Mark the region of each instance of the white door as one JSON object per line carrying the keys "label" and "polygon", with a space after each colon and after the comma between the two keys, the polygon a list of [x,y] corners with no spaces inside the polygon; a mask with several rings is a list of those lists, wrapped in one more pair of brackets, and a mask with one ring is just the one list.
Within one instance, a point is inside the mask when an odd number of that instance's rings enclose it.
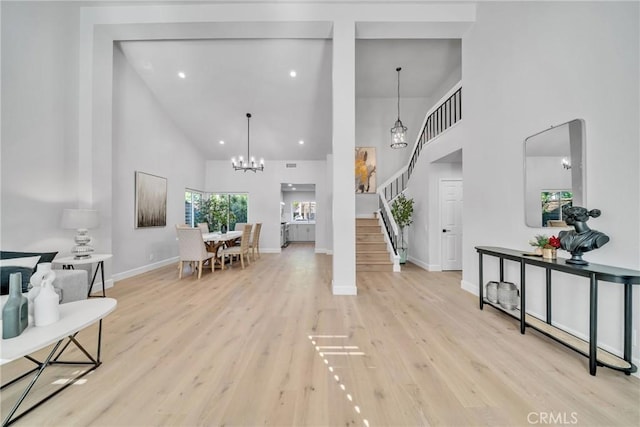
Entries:
{"label": "white door", "polygon": [[440,200],[441,246],[442,250],[441,261],[442,270],[462,270],[462,215],[463,189],[462,180],[441,180],[440,185]]}

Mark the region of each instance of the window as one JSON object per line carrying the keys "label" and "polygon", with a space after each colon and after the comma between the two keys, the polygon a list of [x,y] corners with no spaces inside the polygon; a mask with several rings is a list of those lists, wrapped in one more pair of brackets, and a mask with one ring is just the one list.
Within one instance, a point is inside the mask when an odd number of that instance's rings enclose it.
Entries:
{"label": "window", "polygon": [[292,219],[293,222],[310,222],[315,221],[316,205],[315,201],[293,201],[291,205]]}
{"label": "window", "polygon": [[199,214],[200,216],[201,205],[203,198],[203,193],[197,190],[185,189],[185,224],[194,227],[197,223],[197,218]]}
{"label": "window", "polygon": [[568,191],[560,191],[541,191],[542,215],[542,223],[543,227],[549,226],[548,220],[563,220],[562,208],[565,206],[572,206],[572,192]]}
{"label": "window", "polygon": [[233,230],[236,223],[247,223],[247,208],[248,194],[212,193],[203,195],[200,203],[200,207],[196,212],[194,209],[194,223],[205,222],[209,224],[210,230],[219,231],[224,223],[229,230]]}

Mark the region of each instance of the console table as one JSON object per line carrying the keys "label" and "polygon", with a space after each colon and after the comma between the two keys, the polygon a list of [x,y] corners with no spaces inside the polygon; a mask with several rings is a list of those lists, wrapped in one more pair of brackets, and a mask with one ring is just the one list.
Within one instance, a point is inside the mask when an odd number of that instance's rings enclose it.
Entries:
{"label": "console table", "polygon": [[[524,335],[526,326],[531,327],[576,351],[588,357],[590,374],[595,376],[597,365],[606,366],[629,374],[637,371],[637,367],[632,362],[632,285],[640,285],[640,271],[597,264],[581,265],[567,264],[565,258],[545,259],[523,251],[498,247],[476,246],[479,257],[479,306],[481,310],[487,304],[520,320],[520,332]],[[588,278],[590,286],[590,308],[589,341],[587,342],[560,329],[552,326],[551,311],[552,304],[551,297],[551,271],[558,271],[568,274]],[[609,282],[618,283],[624,286],[624,344],[623,357],[621,358],[597,347],[597,320],[598,280]],[[483,254],[499,258],[499,279],[504,282],[504,260],[520,263],[520,309],[511,311],[491,302],[484,298]],[[526,313],[526,272],[524,268],[528,265],[544,268],[546,273],[546,317],[544,321]]]}
{"label": "console table", "polygon": [[[0,349],[0,366],[22,357],[34,362],[36,367],[14,379],[4,384],[0,388],[3,389],[15,383],[32,374],[33,377],[2,422],[2,427],[8,426],[76,382],[81,378],[98,368],[101,364],[102,319],[116,308],[117,301],[111,297],[71,302],[59,305],[60,319],[55,323],[42,327],[29,326],[19,336],[9,339],[3,339]],[[89,367],[60,387],[19,414],[15,415],[18,409],[32,389],[44,370],[54,364],[88,365]],[[96,356],[91,355],[81,344],[76,337],[77,332],[97,322],[99,323],[98,330]],[[86,356],[87,361],[64,361],[59,359],[71,342]],[[29,354],[54,344],[44,361],[37,360]],[[60,349],[65,340],[69,341]]]}

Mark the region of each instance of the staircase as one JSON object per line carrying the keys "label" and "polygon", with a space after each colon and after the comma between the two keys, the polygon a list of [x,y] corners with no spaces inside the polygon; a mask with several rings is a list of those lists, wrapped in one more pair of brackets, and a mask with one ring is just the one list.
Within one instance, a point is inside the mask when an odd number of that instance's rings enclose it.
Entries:
{"label": "staircase", "polygon": [[387,245],[385,241],[382,229],[378,222],[378,219],[372,218],[356,218],[356,272],[384,271],[389,272],[393,272],[393,265],[390,255],[387,250]]}

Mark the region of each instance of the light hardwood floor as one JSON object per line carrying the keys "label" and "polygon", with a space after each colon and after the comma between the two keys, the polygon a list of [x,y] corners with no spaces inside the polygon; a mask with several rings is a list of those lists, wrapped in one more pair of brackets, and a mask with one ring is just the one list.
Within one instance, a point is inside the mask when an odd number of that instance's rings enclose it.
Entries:
{"label": "light hardwood floor", "polygon": [[[52,426],[164,426],[194,425],[355,426],[482,425],[505,426],[562,424],[640,426],[640,380],[609,369],[599,368],[596,378],[588,374],[587,359],[532,331],[520,336],[516,322],[493,309],[478,310],[476,297],[460,290],[460,273],[430,273],[408,264],[402,273],[358,273],[358,296],[331,296],[331,256],[315,254],[310,244],[292,244],[280,254],[266,254],[244,269],[205,271],[201,280],[189,275],[178,281],[176,264],[120,282],[106,293],[118,300],[117,310],[104,320],[103,365],[79,384],[69,388],[15,425]],[[65,368],[54,367],[40,388],[69,375]],[[3,381],[28,364],[18,360],[2,368]],[[19,387],[2,391],[2,409],[5,414]],[[92,342],[96,329],[81,332],[81,341]]]}

